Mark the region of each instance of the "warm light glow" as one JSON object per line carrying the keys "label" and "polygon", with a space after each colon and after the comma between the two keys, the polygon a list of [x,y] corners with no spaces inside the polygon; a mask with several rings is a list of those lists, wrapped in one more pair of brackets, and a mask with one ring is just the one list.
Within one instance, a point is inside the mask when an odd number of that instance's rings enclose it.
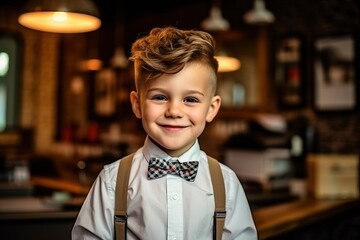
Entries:
{"label": "warm light glow", "polygon": [[241,64],[240,62],[237,58],[225,56],[215,56],[219,64],[218,72],[228,72],[235,71],[239,69],[240,69]]}
{"label": "warm light glow", "polygon": [[98,29],[101,25],[101,21],[96,17],[89,15],[79,13],[75,13],[69,12],[68,13],[62,12],[54,12],[49,11],[47,12],[30,12],[22,14],[19,18],[19,23],[26,27],[37,30],[42,31],[58,33],[74,33],[87,32],[92,31]]}
{"label": "warm light glow", "polygon": [[71,84],[71,91],[75,94],[81,94],[84,90],[85,86],[84,88],[84,80],[83,78],[79,76],[76,76],[72,79]]}
{"label": "warm light glow", "polygon": [[9,68],[9,63],[10,61],[9,54],[5,52],[0,52],[0,77],[6,76],[8,72]]}
{"label": "warm light glow", "polygon": [[82,61],[79,64],[79,70],[84,71],[96,71],[101,69],[102,67],[102,61],[99,59],[90,59]]}
{"label": "warm light glow", "polygon": [[67,21],[68,19],[67,13],[65,12],[55,12],[54,14],[53,12],[53,17],[52,17],[54,22],[61,23],[63,23]]}

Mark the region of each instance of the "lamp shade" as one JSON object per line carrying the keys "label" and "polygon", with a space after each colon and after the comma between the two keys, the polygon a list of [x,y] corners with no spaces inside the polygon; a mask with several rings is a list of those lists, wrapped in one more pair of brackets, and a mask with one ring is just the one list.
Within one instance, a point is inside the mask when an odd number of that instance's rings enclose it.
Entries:
{"label": "lamp shade", "polygon": [[274,22],[275,18],[273,14],[268,10],[266,9],[264,0],[255,0],[253,9],[252,9],[245,14],[244,17],[245,22],[249,23],[247,24],[260,25],[264,25],[269,24]]}
{"label": "lamp shade", "polygon": [[95,3],[90,0],[30,0],[25,6],[18,20],[20,24],[31,29],[48,32],[59,33],[77,33],[93,31],[97,29],[101,26],[101,21],[99,17],[99,12]]}
{"label": "lamp shade", "polygon": [[210,16],[204,20],[201,24],[203,29],[207,31],[224,31],[229,29],[230,27],[230,25],[228,21],[222,17],[222,13],[220,8],[216,6],[211,7]]}

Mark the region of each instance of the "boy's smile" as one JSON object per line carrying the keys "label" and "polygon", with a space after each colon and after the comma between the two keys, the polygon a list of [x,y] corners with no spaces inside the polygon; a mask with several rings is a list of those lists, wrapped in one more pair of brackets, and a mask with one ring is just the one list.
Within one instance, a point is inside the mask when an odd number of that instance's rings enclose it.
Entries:
{"label": "boy's smile", "polygon": [[213,96],[212,81],[213,73],[205,64],[197,62],[186,64],[184,68],[179,72],[175,74],[166,74],[156,79],[147,81],[139,90],[139,92],[132,92],[130,97],[134,113],[137,117],[142,119],[143,126],[150,138],[166,152],[172,156],[179,156],[190,148],[203,131],[207,122],[211,122],[216,115],[220,106],[220,96]]}

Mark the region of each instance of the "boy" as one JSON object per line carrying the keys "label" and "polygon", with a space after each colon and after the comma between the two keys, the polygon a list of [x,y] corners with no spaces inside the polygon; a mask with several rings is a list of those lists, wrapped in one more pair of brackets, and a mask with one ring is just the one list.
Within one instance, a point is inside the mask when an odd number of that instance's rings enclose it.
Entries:
{"label": "boy", "polygon": [[[218,63],[214,57],[214,39],[206,32],[190,30],[186,31],[170,27],[152,29],[148,36],[138,39],[133,45],[131,58],[134,62],[136,91],[130,93],[132,109],[136,117],[140,119],[147,134],[143,147],[138,150],[133,157],[129,180],[127,200],[127,239],[150,239],[154,240],[171,239],[212,239],[213,234],[214,196],[210,175],[207,155],[201,150],[197,139],[203,131],[207,122],[212,122],[220,107],[221,99],[215,94]],[[72,231],[72,239],[114,239],[114,215],[115,187],[119,160],[104,167],[92,187],[83,205]],[[226,216],[222,235],[224,239],[239,239],[250,240],[257,239],[257,234],[245,194],[234,172],[225,166],[221,165],[226,191]],[[196,176],[185,173],[185,179],[172,173],[156,178],[152,178],[156,173],[147,171],[154,158],[162,159],[173,164],[179,164],[185,162],[194,163],[198,170],[191,169],[191,172],[197,172]]]}

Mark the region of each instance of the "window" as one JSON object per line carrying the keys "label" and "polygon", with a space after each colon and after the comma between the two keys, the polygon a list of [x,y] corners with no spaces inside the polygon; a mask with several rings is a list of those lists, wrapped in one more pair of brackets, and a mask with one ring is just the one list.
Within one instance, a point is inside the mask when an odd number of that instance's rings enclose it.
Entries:
{"label": "window", "polygon": [[18,121],[19,99],[20,82],[19,79],[20,74],[19,67],[19,42],[17,37],[10,35],[1,34],[0,37],[0,132],[8,128],[13,128],[17,126]]}

